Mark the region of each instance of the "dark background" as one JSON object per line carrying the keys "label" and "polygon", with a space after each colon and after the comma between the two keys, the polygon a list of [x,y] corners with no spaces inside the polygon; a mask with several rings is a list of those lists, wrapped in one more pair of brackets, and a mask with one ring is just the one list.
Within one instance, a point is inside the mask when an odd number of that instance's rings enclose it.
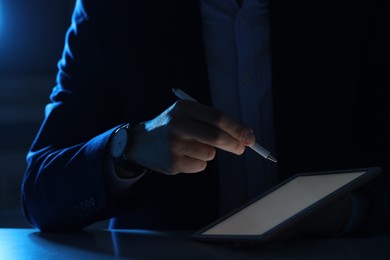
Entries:
{"label": "dark background", "polygon": [[64,43],[66,30],[70,24],[71,14],[76,0],[0,0],[0,112],[0,227],[29,227],[21,212],[20,201],[20,186],[26,165],[25,158],[28,149],[39,127],[44,115],[44,106],[49,102],[48,98],[52,88],[55,84],[55,78],[57,70],[57,63],[61,56]]}

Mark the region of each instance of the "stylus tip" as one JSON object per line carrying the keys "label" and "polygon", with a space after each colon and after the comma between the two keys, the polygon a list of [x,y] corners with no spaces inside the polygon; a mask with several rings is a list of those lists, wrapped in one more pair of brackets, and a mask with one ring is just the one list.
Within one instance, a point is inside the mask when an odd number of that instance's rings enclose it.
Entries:
{"label": "stylus tip", "polygon": [[273,155],[268,155],[267,159],[275,163],[277,163],[277,159],[272,156]]}

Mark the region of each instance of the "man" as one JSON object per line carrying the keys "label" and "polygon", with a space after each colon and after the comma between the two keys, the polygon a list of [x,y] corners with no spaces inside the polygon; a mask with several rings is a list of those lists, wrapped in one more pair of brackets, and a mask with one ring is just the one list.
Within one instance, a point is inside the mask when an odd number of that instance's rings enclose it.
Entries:
{"label": "man", "polygon": [[[125,1],[79,0],[76,6],[57,78],[58,84],[53,90],[44,121],[28,155],[28,165],[22,190],[24,212],[31,223],[42,230],[65,230],[81,228],[99,220],[113,218],[111,228],[198,228],[284,179],[298,172],[371,166],[382,166],[383,172],[379,178],[336,204],[322,223],[312,230],[337,235],[344,232],[377,233],[389,230],[389,210],[384,207],[389,198],[387,187],[389,183],[387,160],[390,118],[387,99],[389,92],[389,37],[386,33],[389,23],[386,13],[389,5],[383,1],[372,3],[345,1],[334,6],[324,3],[280,1],[243,1],[242,6],[236,1]],[[253,144],[255,140],[271,150],[278,159],[277,167],[244,147]],[[171,91],[171,87],[180,87],[200,102],[176,101]]]}

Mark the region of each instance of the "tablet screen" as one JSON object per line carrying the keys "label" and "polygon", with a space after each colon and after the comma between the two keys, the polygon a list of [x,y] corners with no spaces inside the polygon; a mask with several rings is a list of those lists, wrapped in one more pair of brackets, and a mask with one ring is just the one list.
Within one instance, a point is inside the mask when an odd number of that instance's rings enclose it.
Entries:
{"label": "tablet screen", "polygon": [[357,171],[355,172],[342,172],[335,174],[306,175],[297,176],[275,190],[262,197],[218,223],[208,228],[198,235],[202,236],[226,235],[229,236],[256,235],[260,236],[280,224],[302,211],[364,174],[367,171]]}

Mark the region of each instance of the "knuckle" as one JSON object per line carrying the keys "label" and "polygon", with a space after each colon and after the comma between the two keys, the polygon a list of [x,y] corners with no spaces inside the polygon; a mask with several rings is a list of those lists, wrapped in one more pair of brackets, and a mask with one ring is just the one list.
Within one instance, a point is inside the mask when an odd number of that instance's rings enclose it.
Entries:
{"label": "knuckle", "polygon": [[219,127],[223,129],[227,126],[229,125],[229,121],[230,121],[228,116],[224,114],[220,114],[216,121],[217,121],[218,128]]}
{"label": "knuckle", "polygon": [[207,160],[209,161],[214,159],[216,154],[216,149],[214,148],[210,148],[207,152],[206,156],[206,160]]}
{"label": "knuckle", "polygon": [[243,154],[245,150],[245,146],[239,143],[238,142],[234,150],[235,155],[236,154],[239,155]]}
{"label": "knuckle", "polygon": [[227,139],[226,139],[224,134],[221,132],[217,133],[216,133],[213,138],[215,146],[218,147],[225,147],[228,143]]}
{"label": "knuckle", "polygon": [[199,161],[198,168],[197,166],[197,171],[195,172],[200,172],[205,170],[207,167],[207,162],[205,161]]}
{"label": "knuckle", "polygon": [[237,136],[241,139],[240,140],[244,138],[245,132],[245,128],[244,126],[240,126],[236,128],[235,132],[236,136]]}

